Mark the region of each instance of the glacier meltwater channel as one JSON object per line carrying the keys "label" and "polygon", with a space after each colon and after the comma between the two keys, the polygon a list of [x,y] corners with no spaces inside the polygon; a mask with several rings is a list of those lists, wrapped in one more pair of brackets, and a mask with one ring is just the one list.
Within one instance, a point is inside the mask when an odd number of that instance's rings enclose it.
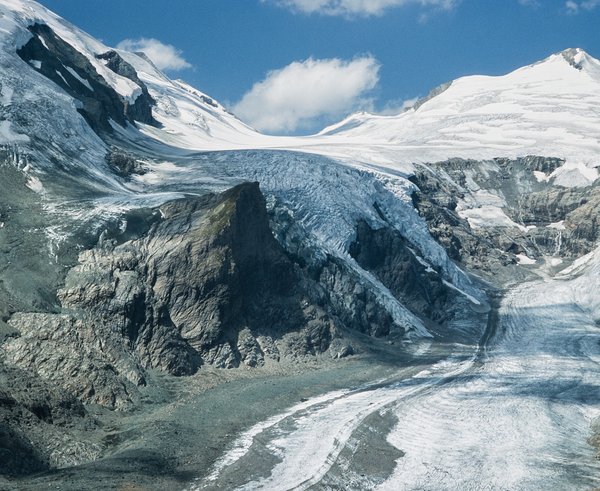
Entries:
{"label": "glacier meltwater channel", "polygon": [[[600,356],[599,329],[595,322],[598,306],[591,304],[590,288],[595,289],[592,274],[579,271],[579,275],[526,283],[507,293],[502,302],[495,331],[486,346],[474,348],[471,354],[458,351],[455,355],[401,381],[359,390],[333,393],[310,400],[255,426],[237,438],[232,447],[215,465],[210,474],[199,479],[190,489],[259,489],[272,490],[295,489],[460,490],[585,490],[600,487],[600,461],[595,458],[595,450],[587,441],[591,433],[591,421],[600,413]],[[361,428],[392,414],[393,422],[381,436],[386,446],[375,445],[377,452],[386,447],[397,452],[378,455],[378,459],[391,459],[392,472],[383,477],[357,474],[342,455],[356,450]]]}

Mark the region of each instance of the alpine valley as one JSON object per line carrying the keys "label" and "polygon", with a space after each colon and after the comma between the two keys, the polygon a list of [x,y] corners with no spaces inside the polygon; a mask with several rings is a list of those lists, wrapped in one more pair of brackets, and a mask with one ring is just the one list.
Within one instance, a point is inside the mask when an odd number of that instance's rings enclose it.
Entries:
{"label": "alpine valley", "polygon": [[471,76],[443,85],[396,117],[359,113],[310,137],[267,137],[244,124],[214,99],[181,81],[168,79],[145,55],[109,48],[32,0],[0,0],[0,489],[121,490],[345,489],[350,490],[587,490],[600,487],[600,184],[600,62],[582,50],[571,48],[501,77]]}

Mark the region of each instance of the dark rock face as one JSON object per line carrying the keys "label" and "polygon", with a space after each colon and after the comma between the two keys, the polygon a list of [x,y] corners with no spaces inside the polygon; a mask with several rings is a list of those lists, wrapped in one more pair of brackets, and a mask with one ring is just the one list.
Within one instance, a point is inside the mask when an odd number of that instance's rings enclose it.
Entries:
{"label": "dark rock face", "polygon": [[87,415],[83,406],[74,396],[27,372],[0,363],[0,464],[1,474],[12,476],[26,475],[47,470],[54,466],[72,465],[80,462],[98,457],[100,449],[81,441],[73,436],[80,430],[93,427],[94,423]]}
{"label": "dark rock face", "polygon": [[[139,403],[139,388],[147,383],[147,369],[158,369],[177,376],[193,374],[204,365],[228,368],[286,362],[330,352],[330,357],[341,358],[354,354],[353,336],[359,333],[375,337],[401,337],[412,328],[410,315],[403,321],[395,320],[381,298],[365,285],[360,273],[334,257],[311,258],[309,250],[300,253],[304,259],[287,253],[272,232],[264,198],[257,183],[245,183],[220,194],[186,198],[166,203],[157,210],[138,210],[122,217],[127,221],[126,231],[110,229],[103,232],[96,247],[80,252],[78,265],[70,269],[58,294],[59,312],[14,313],[7,326],[14,332],[1,348],[6,361],[56,384],[82,401],[125,410]],[[376,277],[417,319],[439,328],[451,319],[456,296],[433,270],[421,261],[398,233],[386,228],[375,231],[362,221],[357,227],[357,238],[350,251],[357,263]]]}
{"label": "dark rock face", "polygon": [[443,282],[439,274],[432,268],[427,268],[418,260],[416,255],[410,248],[405,240],[399,233],[387,228],[372,230],[366,222],[362,221],[357,225],[357,237],[350,249],[350,253],[363,268],[373,273],[393,294],[404,305],[416,315],[427,323],[432,322],[442,326],[451,316],[450,302],[455,296]]}
{"label": "dark rock face", "polygon": [[152,108],[155,104],[154,100],[150,95],[146,86],[140,79],[134,68],[128,63],[115,51],[109,51],[96,57],[107,62],[106,66],[114,72],[132,81],[142,89],[142,93],[136,100],[134,104],[126,106],[126,113],[130,120],[138,121],[157,126],[158,122],[153,117],[152,112]]}
{"label": "dark rock face", "polygon": [[241,185],[222,194],[173,201],[160,208],[161,215],[142,237],[119,244],[104,233],[97,248],[80,253],[80,264],[68,273],[64,287],[58,295],[63,311],[58,314],[16,314],[9,324],[21,334],[4,345],[4,355],[11,364],[31,370],[63,387],[82,400],[125,410],[137,401],[136,387],[145,384],[145,368],[157,368],[175,375],[190,375],[205,363],[229,369],[244,364],[249,366],[325,352],[336,335],[336,322],[321,305],[325,303],[323,290],[289,259],[271,233],[263,196],[256,183]]}
{"label": "dark rock face", "polygon": [[[141,240],[116,247],[110,255],[118,257],[130,247],[148,252],[147,257],[133,257],[130,262],[111,266],[106,270],[137,271],[141,276],[130,281],[132,287],[127,295],[129,308],[116,307],[127,324],[125,330],[134,341],[147,365],[161,368],[176,374],[192,373],[203,363],[224,367],[234,367],[242,363],[252,365],[265,363],[265,356],[277,358],[286,352],[286,335],[302,331],[308,326],[307,336],[302,339],[300,353],[327,350],[331,324],[325,313],[316,306],[305,279],[296,265],[289,260],[271,233],[263,197],[257,183],[241,185],[220,195],[171,202],[161,208],[163,220]],[[153,314],[140,315],[140,305],[152,306]],[[168,343],[158,338],[159,331],[172,338]],[[69,293],[69,303],[84,301]],[[151,286],[143,293],[134,292],[135,288],[144,288],[144,284]],[[164,352],[153,347],[153,343],[166,348]],[[175,354],[173,346],[181,346]],[[98,298],[91,301],[97,305]]]}
{"label": "dark rock face", "polygon": [[119,176],[123,178],[128,178],[134,175],[144,175],[147,171],[141,162],[132,155],[113,147],[106,155],[106,161],[110,168]]}
{"label": "dark rock face", "polygon": [[318,275],[318,281],[324,288],[327,293],[327,302],[331,310],[347,329],[379,338],[389,335],[395,331],[395,334],[404,334],[404,330],[397,326],[389,312],[383,307],[373,293],[363,286],[358,278],[340,261],[334,258],[328,258]]}
{"label": "dark rock face", "polygon": [[53,81],[69,94],[80,102],[82,106],[78,110],[96,132],[111,132],[110,119],[123,126],[128,122],[140,121],[147,124],[158,125],[152,115],[152,107],[155,103],[144,84],[140,81],[134,69],[113,51],[100,56],[107,61],[107,66],[120,75],[125,76],[136,83],[140,89],[140,93],[132,105],[120,95],[115,92],[97,72],[87,58],[55,34],[51,28],[43,24],[34,24],[29,29],[34,36],[17,53],[26,62],[36,61],[40,63],[39,67],[32,65],[39,72]]}

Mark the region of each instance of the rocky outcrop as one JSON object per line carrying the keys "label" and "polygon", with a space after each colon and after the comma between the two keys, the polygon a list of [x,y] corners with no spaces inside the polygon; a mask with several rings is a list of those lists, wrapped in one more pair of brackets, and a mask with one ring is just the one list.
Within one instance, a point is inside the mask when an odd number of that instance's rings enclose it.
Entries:
{"label": "rocky outcrop", "polygon": [[[496,280],[504,281],[501,277],[516,279],[527,273],[516,270],[519,255],[523,254],[536,261],[548,256],[560,259],[573,259],[592,251],[599,237],[597,216],[600,209],[600,190],[595,186],[566,188],[553,182],[551,175],[565,163],[559,159],[532,156],[515,160],[501,159],[481,162],[457,159],[419,167],[411,179],[419,188],[413,195],[413,201],[420,214],[427,220],[431,234],[446,248],[450,257],[467,267],[494,276],[505,270]],[[502,212],[513,224],[472,226],[463,211],[485,207],[490,198],[495,202],[494,207]]]}
{"label": "rocky outcrop", "polygon": [[134,68],[128,63],[115,51],[112,50],[95,56],[96,58],[105,61],[108,68],[117,74],[130,80],[140,87],[142,92],[138,97],[133,105],[126,106],[126,113],[130,120],[143,122],[154,125],[158,125],[158,123],[153,117],[152,112],[152,108],[155,104],[154,100],[150,95],[146,86],[140,78]]}
{"label": "rocky outcrop", "polygon": [[127,179],[134,175],[142,175],[146,174],[147,170],[141,162],[132,155],[128,153],[113,147],[107,154],[105,159],[111,170],[120,177]]}
{"label": "rocky outcrop", "polygon": [[346,264],[335,258],[328,258],[318,273],[318,283],[323,286],[326,292],[328,305],[331,310],[348,330],[363,333],[376,338],[380,338],[393,334],[397,337],[405,334],[406,330],[395,322],[392,316],[370,289],[366,287],[355,273],[349,270]]}
{"label": "rocky outcrop", "polygon": [[251,366],[325,352],[336,335],[336,321],[327,311],[324,290],[286,255],[271,233],[263,197],[257,183],[241,185],[220,195],[188,198],[167,203],[157,212],[148,209],[148,229],[138,238],[119,243],[117,239],[104,232],[97,247],[80,254],[80,264],[70,271],[58,296],[62,308],[60,313],[19,314],[12,317],[9,325],[21,334],[4,345],[4,355],[11,364],[35,372],[44,379],[53,381],[84,401],[124,409],[136,403],[136,387],[145,384],[144,370],[153,367],[175,375],[190,375],[204,364],[230,368],[243,364]]}
{"label": "rocky outcrop", "polygon": [[0,466],[1,474],[13,476],[25,475],[46,470],[52,467],[74,465],[97,458],[101,450],[98,446],[81,439],[80,434],[83,430],[95,428],[95,422],[87,415],[82,403],[71,394],[32,374],[0,363]]}
{"label": "rocky outcrop", "polygon": [[9,323],[19,332],[19,336],[6,343],[3,351],[4,359],[10,364],[35,373],[44,380],[49,381],[83,401],[118,409],[126,409],[139,401],[136,387],[145,383],[143,370],[136,357],[132,356],[123,337],[92,315],[80,312],[71,314],[16,314]]}
{"label": "rocky outcrop", "polygon": [[18,55],[33,68],[54,82],[81,104],[78,110],[95,131],[112,133],[111,120],[123,126],[128,122],[138,121],[152,125],[158,124],[152,115],[152,107],[155,103],[144,84],[139,78],[132,66],[128,64],[115,52],[106,53],[99,56],[113,72],[132,80],[139,88],[139,93],[133,102],[128,101],[116,92],[99,74],[87,58],[62,39],[47,25],[36,23],[28,28],[33,35],[29,41],[17,51]]}
{"label": "rocky outcrop", "polygon": [[[400,338],[414,327],[411,323],[417,319],[440,330],[452,317],[458,294],[444,283],[440,275],[415,254],[399,233],[387,228],[374,230],[362,221],[357,226],[357,237],[349,252],[358,265],[353,269],[347,261],[308,249],[297,249],[290,255],[272,233],[266,202],[257,183],[244,183],[221,194],[188,197],[163,204],[159,209],[134,210],[120,218],[121,227],[108,227],[94,247],[80,253],[78,264],[67,272],[63,287],[57,292],[59,312],[16,313],[7,324],[14,331],[1,348],[5,361],[21,369],[32,371],[83,401],[118,409],[128,409],[139,403],[139,388],[147,384],[147,369],[157,369],[176,376],[191,375],[205,365],[228,368],[290,362],[327,353],[336,359],[353,354],[361,344],[354,345],[355,335]],[[388,300],[377,295],[368,282],[379,281],[391,292]],[[397,308],[407,309],[406,319],[396,318],[385,301],[398,302]],[[362,268],[374,277],[366,281]]]}
{"label": "rocky outcrop", "polygon": [[435,323],[442,326],[452,315],[451,304],[457,293],[445,285],[439,273],[432,268],[424,265],[424,261],[418,258],[415,252],[411,250],[405,239],[397,232],[388,228],[373,230],[366,222],[360,221],[357,227],[356,241],[351,245],[350,253],[363,268],[371,272],[391,291],[395,298],[426,323]]}

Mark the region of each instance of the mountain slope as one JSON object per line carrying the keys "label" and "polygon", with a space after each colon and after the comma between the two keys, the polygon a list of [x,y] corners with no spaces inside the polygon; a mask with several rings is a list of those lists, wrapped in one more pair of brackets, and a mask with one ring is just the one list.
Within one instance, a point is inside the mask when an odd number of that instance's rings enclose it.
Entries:
{"label": "mountain slope", "polygon": [[[170,202],[221,193],[245,181],[259,181],[267,202],[253,199],[254,213],[268,212],[270,231],[301,270],[287,290],[302,289],[313,280],[313,291],[325,290],[314,310],[332,316],[336,331],[402,338],[426,337],[451,331],[454,316],[439,314],[450,307],[429,298],[427,291],[408,292],[397,284],[400,278],[386,277],[351,254],[361,225],[367,235],[381,229],[389,230],[387,260],[414,284],[421,279],[441,291],[446,302],[456,302],[451,309],[458,317],[465,304],[485,312],[488,300],[480,285],[448,258],[444,249],[434,240],[409,200],[413,185],[401,176],[382,176],[357,170],[355,161],[337,162],[323,156],[283,151],[195,153],[195,148],[271,146],[284,140],[256,134],[212,99],[182,82],[168,80],[144,55],[112,50],[31,0],[0,1],[2,58],[7,69],[1,75],[7,170],[13,183],[25,182],[24,209],[38,199],[35,219],[25,211],[19,221],[6,200],[0,237],[6,248],[0,291],[2,321],[25,336],[26,324],[39,327],[31,332],[33,353],[17,342],[7,343],[14,364],[46,373],[47,367],[35,366],[46,346],[34,341],[35,334],[64,324],[65,338],[78,351],[81,340],[67,334],[86,321],[98,328],[89,331],[89,356],[124,367],[140,365],[137,357],[145,358],[145,368],[164,368],[175,373],[192,373],[201,365],[238,366],[244,358],[239,336],[255,316],[250,300],[230,319],[210,328],[210,321],[192,328],[193,318],[173,316],[164,302],[154,306],[153,293],[130,292],[120,303],[89,302],[90,308],[73,317],[80,304],[64,300],[61,288],[72,276],[88,282],[77,268],[97,270],[99,278],[109,274],[108,292],[122,280],[113,276],[107,264],[121,264],[120,249],[110,249],[107,259],[99,251],[88,256],[82,250],[102,250],[108,239],[120,244],[150,238],[157,232],[146,224],[154,216],[169,222],[164,210]],[[132,346],[166,345],[170,351],[159,356],[126,350],[115,355],[96,352],[97,332],[111,332],[102,319],[114,317],[116,308],[124,315],[147,316],[148,328],[122,329]],[[228,288],[242,298],[250,288],[248,280],[241,286],[227,286],[229,276],[211,271],[208,285],[181,293],[193,302],[228,305],[221,297]],[[125,406],[119,387],[145,378],[134,369],[123,369],[106,393],[99,387],[79,397]],[[302,329],[303,324],[290,319],[281,326],[273,315],[262,329],[278,338]],[[44,248],[33,259],[18,239],[28,225]],[[329,350],[335,355],[335,345],[329,337],[314,350],[297,341],[295,350],[316,355]],[[185,236],[188,222],[170,223],[169,234]],[[33,268],[47,272],[32,281],[16,281]],[[178,356],[175,351],[191,358],[181,370],[168,360]],[[142,270],[149,268],[153,253],[139,257]],[[204,248],[225,248],[219,235]],[[166,281],[172,267],[147,282]],[[118,268],[142,279],[128,262]],[[188,257],[189,264],[199,263],[201,254]],[[347,190],[342,197],[334,192],[340,185]],[[182,333],[200,330],[191,340]],[[256,340],[265,333],[254,330],[250,334]],[[356,288],[362,291],[357,303],[353,293]],[[115,287],[113,295],[127,295]],[[197,342],[210,336],[211,343]],[[232,221],[227,212],[222,220]],[[215,232],[208,226],[206,236]],[[187,246],[182,254],[192,254]]]}
{"label": "mountain slope", "polygon": [[[552,275],[595,248],[599,237],[600,188],[595,186],[599,123],[599,62],[581,51],[567,51],[503,77],[471,77],[460,79],[396,118],[359,115],[310,137],[274,137],[257,133],[205,94],[179,81],[168,80],[144,55],[110,49],[31,0],[0,0],[0,396],[0,435],[26,457],[16,474],[77,465],[137,444],[144,450],[143,433],[110,433],[120,411],[157,409],[144,424],[167,420],[174,407],[199,402],[187,394],[173,402],[171,389],[180,375],[199,383],[223,377],[214,368],[244,368],[264,374],[293,372],[307,366],[329,366],[354,355],[384,364],[426,364],[462,346],[482,354],[493,327],[497,292],[537,275]],[[64,430],[66,448],[51,439]]]}
{"label": "mountain slope", "polygon": [[523,157],[529,155],[549,156],[566,159],[568,164],[560,173],[568,174],[558,182],[565,184],[591,183],[597,176],[598,156],[600,152],[600,62],[580,49],[570,49],[551,56],[545,60],[499,77],[472,76],[459,79],[440,89],[436,95],[418,103],[412,108],[397,116],[354,115],[322,131],[320,136],[330,137],[339,144],[363,141],[397,147],[400,160],[423,162],[439,161],[454,157],[477,159],[488,159],[496,157]]}

